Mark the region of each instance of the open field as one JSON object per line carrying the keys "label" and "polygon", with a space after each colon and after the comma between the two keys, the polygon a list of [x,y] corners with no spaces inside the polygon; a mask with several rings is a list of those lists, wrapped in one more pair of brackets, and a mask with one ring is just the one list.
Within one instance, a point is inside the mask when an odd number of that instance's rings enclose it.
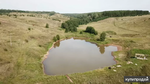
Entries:
{"label": "open field", "polygon": [[[61,38],[78,37],[83,37],[90,38],[89,41],[94,42],[98,44],[117,44],[123,46],[123,51],[114,52],[115,58],[122,67],[120,68],[115,68],[116,72],[112,70],[108,70],[107,67],[103,69],[100,69],[83,73],[70,74],[69,77],[73,80],[74,84],[120,84],[124,83],[123,76],[128,75],[150,75],[149,71],[150,69],[150,60],[145,61],[141,61],[136,59],[128,59],[134,63],[133,65],[131,64],[127,65],[125,59],[127,55],[127,51],[134,48],[143,49],[150,49],[150,15],[139,16],[131,17],[114,17],[103,20],[97,22],[93,22],[86,25],[82,25],[78,27],[78,32],[72,33],[65,33],[60,27],[62,23],[70,18],[63,16],[59,14],[56,14],[52,16],[47,16],[46,14],[40,15],[35,15],[35,17],[26,16],[26,12],[23,16],[11,17],[4,15],[0,16],[0,53],[0,84],[57,84],[71,84],[68,79],[64,76],[48,76],[43,73],[42,63],[42,59],[44,55],[47,51],[49,46],[52,42],[53,37],[59,34]],[[107,34],[107,38],[105,42],[101,42],[94,40],[100,36],[98,35],[96,36],[84,33],[79,35],[79,31],[85,30],[86,26],[92,26],[100,33],[104,31],[112,31],[116,32],[116,35]],[[49,28],[45,28],[46,23],[49,23]],[[137,67],[135,63],[138,65]]]}
{"label": "open field", "polygon": [[[135,46],[131,47],[133,48],[150,48],[150,43],[149,45],[150,39],[150,15],[143,15],[145,16],[141,16],[127,17],[114,17],[106,19],[101,21],[95,22],[90,23],[86,25],[82,25],[77,28],[83,30],[85,30],[87,26],[91,26],[93,27],[100,33],[104,31],[113,31],[117,33],[117,35],[108,35],[108,38],[113,40],[117,40],[130,41],[132,40]],[[112,38],[109,38],[109,36],[112,36]],[[130,47],[132,46],[128,46]]]}

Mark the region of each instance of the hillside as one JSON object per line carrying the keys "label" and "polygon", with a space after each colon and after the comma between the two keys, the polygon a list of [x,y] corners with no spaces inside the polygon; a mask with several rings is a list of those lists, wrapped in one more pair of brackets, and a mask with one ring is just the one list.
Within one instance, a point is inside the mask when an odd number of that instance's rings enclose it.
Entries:
{"label": "hillside", "polygon": [[[60,27],[62,22],[63,22],[69,19],[69,18],[60,14],[57,14],[50,16],[46,14],[26,13],[10,13],[8,14],[12,16],[2,15],[0,15],[0,60],[0,80],[11,80],[11,77],[17,79],[21,77],[33,77],[41,73],[43,74],[42,64],[41,63],[41,59],[48,49],[47,50],[50,41],[51,43],[53,36],[54,36],[58,34],[62,37],[64,36],[64,31],[61,31]],[[49,24],[49,28],[45,28],[46,24],[47,23]],[[34,15],[34,17],[30,16],[28,15]],[[14,14],[18,16],[17,17],[15,16],[14,15]],[[19,16],[22,15],[24,16]]]}
{"label": "hillside", "polygon": [[96,22],[92,22],[86,25],[81,25],[77,28],[80,30],[85,30],[87,26],[91,26],[95,28],[99,33],[102,33],[104,31],[113,31],[117,33],[117,35],[109,35],[107,36],[111,36],[113,37],[109,39],[122,40],[132,40],[137,43],[134,43],[135,46],[132,47],[136,48],[134,47],[145,48],[150,48],[150,43],[149,45],[150,39],[150,15],[144,15],[142,16],[135,16],[129,17],[131,16],[125,17],[114,17],[103,20]]}
{"label": "hillside", "polygon": [[[137,74],[142,71],[150,70],[149,65],[144,65],[149,63],[149,61],[138,61],[133,59],[132,61],[137,63],[139,65],[134,67],[131,65],[127,67],[125,59],[127,55],[126,51],[136,48],[141,49],[150,49],[150,15],[136,16],[116,17],[112,17],[102,20],[95,22],[88,23],[87,25],[80,25],[77,32],[72,32],[64,33],[64,31],[61,27],[61,24],[69,19],[68,17],[57,13],[51,16],[46,13],[40,13],[42,14],[34,13],[19,13],[13,12],[8,15],[0,15],[0,72],[0,84],[21,84],[19,83],[26,84],[51,84],[49,83],[58,84],[70,84],[70,81],[64,76],[48,76],[43,73],[42,60],[43,57],[46,53],[53,42],[53,37],[59,34],[62,39],[72,37],[78,37],[89,38],[87,40],[96,42],[101,45],[109,43],[110,44],[117,44],[122,46],[124,50],[114,53],[118,63],[125,65],[125,67],[117,69],[117,73],[113,71],[107,69],[107,67],[103,69],[94,70],[89,72],[81,73],[70,74],[69,76],[75,84],[100,84],[98,83],[107,84],[118,84],[123,83],[123,79],[120,78],[126,75],[140,75],[144,73]],[[87,26],[92,26],[97,30],[99,34],[95,36],[87,33],[80,34],[80,30],[81,31],[85,30]],[[111,34],[107,33],[107,37],[105,42],[100,42],[96,40],[103,31],[112,31],[117,34]],[[50,28],[44,28],[48,22]],[[148,71],[144,74],[150,75]],[[148,67],[146,69],[142,66]]]}

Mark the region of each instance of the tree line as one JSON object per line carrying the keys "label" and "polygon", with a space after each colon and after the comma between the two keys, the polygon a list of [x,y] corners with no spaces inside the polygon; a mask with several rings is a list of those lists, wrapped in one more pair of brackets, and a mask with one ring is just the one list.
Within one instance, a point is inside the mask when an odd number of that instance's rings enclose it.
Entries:
{"label": "tree line", "polygon": [[51,11],[50,12],[44,11],[29,11],[17,10],[4,9],[0,9],[0,15],[12,13],[10,12],[14,12],[25,13],[32,13],[45,14],[49,14],[50,16],[55,14],[57,12]]}
{"label": "tree line", "polygon": [[149,11],[142,11],[138,10],[130,11],[126,10],[128,11],[124,10],[126,11],[110,11],[98,12],[90,13],[76,14],[63,14],[70,17],[70,20],[66,21],[67,22],[62,23],[61,28],[64,28],[65,30],[65,32],[70,32],[68,31],[75,32],[77,31],[77,27],[80,25],[86,24],[90,22],[93,22],[105,19],[111,17],[118,17],[127,16],[131,16],[144,15],[149,14]]}
{"label": "tree line", "polygon": [[105,11],[101,14],[104,16],[113,17],[118,17],[127,16],[131,16],[144,15],[149,14],[149,11],[143,11],[137,10],[131,11],[127,10],[129,11]]}

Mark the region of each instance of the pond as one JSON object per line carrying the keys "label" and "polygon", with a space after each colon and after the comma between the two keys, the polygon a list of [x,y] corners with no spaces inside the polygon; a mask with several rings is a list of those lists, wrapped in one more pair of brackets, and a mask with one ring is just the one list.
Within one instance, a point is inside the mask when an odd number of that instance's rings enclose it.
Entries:
{"label": "pond", "polygon": [[113,57],[112,54],[113,51],[117,51],[117,47],[113,46],[103,46],[105,45],[98,46],[95,44],[88,42],[84,41],[86,40],[75,39],[71,38],[71,39],[64,40],[60,42],[56,42],[53,48],[48,51],[49,53],[46,59],[43,61],[44,69],[45,74],[50,75],[61,75],[74,73],[83,72],[89,71],[102,68],[108,66],[110,66],[116,64],[116,62]]}

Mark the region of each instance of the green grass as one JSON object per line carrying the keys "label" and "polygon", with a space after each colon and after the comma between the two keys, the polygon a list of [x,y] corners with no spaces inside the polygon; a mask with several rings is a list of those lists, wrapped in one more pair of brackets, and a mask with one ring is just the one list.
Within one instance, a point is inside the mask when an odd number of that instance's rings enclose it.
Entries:
{"label": "green grass", "polygon": [[150,55],[150,49],[133,49],[129,52],[131,52],[131,55],[135,55],[137,53],[142,54],[146,54]]}

